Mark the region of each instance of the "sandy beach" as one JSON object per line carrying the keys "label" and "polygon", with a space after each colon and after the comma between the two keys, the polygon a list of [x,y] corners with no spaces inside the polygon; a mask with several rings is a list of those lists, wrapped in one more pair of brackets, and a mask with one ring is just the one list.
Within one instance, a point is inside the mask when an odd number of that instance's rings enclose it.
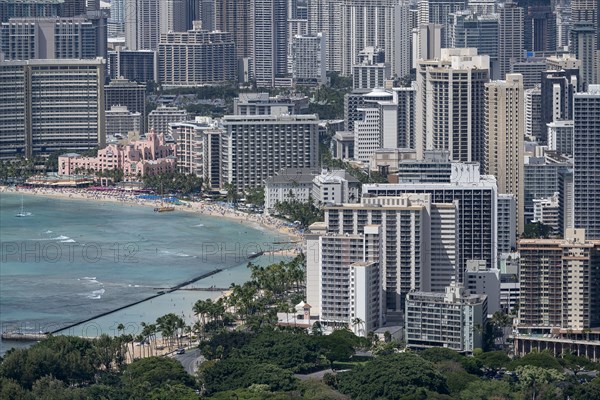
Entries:
{"label": "sandy beach", "polygon": [[[177,211],[189,212],[238,221],[242,223],[276,232],[289,237],[291,242],[300,245],[303,239],[301,234],[297,229],[290,227],[284,222],[276,218],[259,214],[249,214],[212,202],[201,201],[195,202],[190,201],[180,205],[174,205]],[[139,199],[135,194],[118,190],[110,191],[99,191],[84,189],[62,188],[18,188],[2,186],[0,192],[19,193],[44,197],[51,197],[63,199],[84,200],[118,203],[131,206],[157,207],[161,205],[160,201]]]}
{"label": "sandy beach", "polygon": [[[302,235],[297,230],[286,223],[273,217],[260,214],[250,214],[238,211],[223,205],[212,202],[202,201],[198,202],[186,202],[181,205],[175,205],[175,212],[185,212],[237,221],[241,224],[278,233],[287,238],[281,243],[281,247],[272,251],[272,255],[292,257],[298,254],[302,246]],[[64,188],[20,188],[0,186],[0,193],[22,194],[50,198],[54,198],[66,200],[84,200],[88,201],[116,203],[126,207],[149,207],[154,208],[161,205],[160,201],[143,199],[132,193],[118,190],[108,191],[101,191],[84,189]],[[149,350],[140,345],[134,346],[133,357],[137,358],[147,356]],[[193,304],[189,304],[185,314],[192,314]],[[228,291],[214,293],[220,297],[228,296]],[[168,348],[158,353],[173,351]]]}

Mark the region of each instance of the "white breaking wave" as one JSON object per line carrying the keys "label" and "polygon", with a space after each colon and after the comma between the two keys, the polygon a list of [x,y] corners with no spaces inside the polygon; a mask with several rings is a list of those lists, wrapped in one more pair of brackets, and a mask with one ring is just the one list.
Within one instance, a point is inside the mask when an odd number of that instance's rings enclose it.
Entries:
{"label": "white breaking wave", "polygon": [[167,255],[173,255],[179,257],[192,257],[189,255],[184,253],[178,252],[172,252],[165,250],[160,252]]}
{"label": "white breaking wave", "polygon": [[105,293],[105,289],[101,289],[99,290],[92,291],[87,297],[89,299],[101,299],[101,296]]}
{"label": "white breaking wave", "polygon": [[61,243],[73,243],[77,242],[73,239],[68,239],[64,240],[61,240]]}

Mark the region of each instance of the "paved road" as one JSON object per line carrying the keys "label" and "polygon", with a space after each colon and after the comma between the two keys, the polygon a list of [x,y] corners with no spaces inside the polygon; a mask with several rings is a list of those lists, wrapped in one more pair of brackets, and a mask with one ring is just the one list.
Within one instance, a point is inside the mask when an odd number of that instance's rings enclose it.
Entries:
{"label": "paved road", "polygon": [[174,355],[174,358],[178,360],[189,374],[194,375],[198,367],[204,360],[203,355],[202,357],[199,349],[191,349],[186,351],[186,353],[181,355]]}

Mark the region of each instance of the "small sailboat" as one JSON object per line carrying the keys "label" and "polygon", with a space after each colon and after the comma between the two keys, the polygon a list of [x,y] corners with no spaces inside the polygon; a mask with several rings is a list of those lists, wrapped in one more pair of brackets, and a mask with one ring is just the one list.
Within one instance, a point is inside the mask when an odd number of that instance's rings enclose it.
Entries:
{"label": "small sailboat", "polygon": [[175,207],[171,206],[165,206],[164,203],[164,196],[162,184],[161,185],[161,206],[159,207],[154,208],[154,212],[160,212],[158,213],[167,212],[175,211]]}
{"label": "small sailboat", "polygon": [[24,211],[24,200],[22,195],[21,208],[20,212],[16,214],[16,217],[27,217],[32,215],[31,212],[28,212]]}

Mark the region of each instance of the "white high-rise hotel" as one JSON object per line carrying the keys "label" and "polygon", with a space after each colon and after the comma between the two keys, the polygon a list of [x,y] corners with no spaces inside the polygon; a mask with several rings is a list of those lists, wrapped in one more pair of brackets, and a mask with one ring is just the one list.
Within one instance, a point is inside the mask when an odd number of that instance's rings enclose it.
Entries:
{"label": "white high-rise hotel", "polygon": [[474,162],[483,162],[484,144],[484,86],[489,80],[489,55],[477,55],[477,49],[469,48],[461,49],[442,49],[440,60],[426,60],[418,62],[417,70],[416,133],[416,148],[418,157],[422,159],[424,150],[448,150],[452,161]]}

